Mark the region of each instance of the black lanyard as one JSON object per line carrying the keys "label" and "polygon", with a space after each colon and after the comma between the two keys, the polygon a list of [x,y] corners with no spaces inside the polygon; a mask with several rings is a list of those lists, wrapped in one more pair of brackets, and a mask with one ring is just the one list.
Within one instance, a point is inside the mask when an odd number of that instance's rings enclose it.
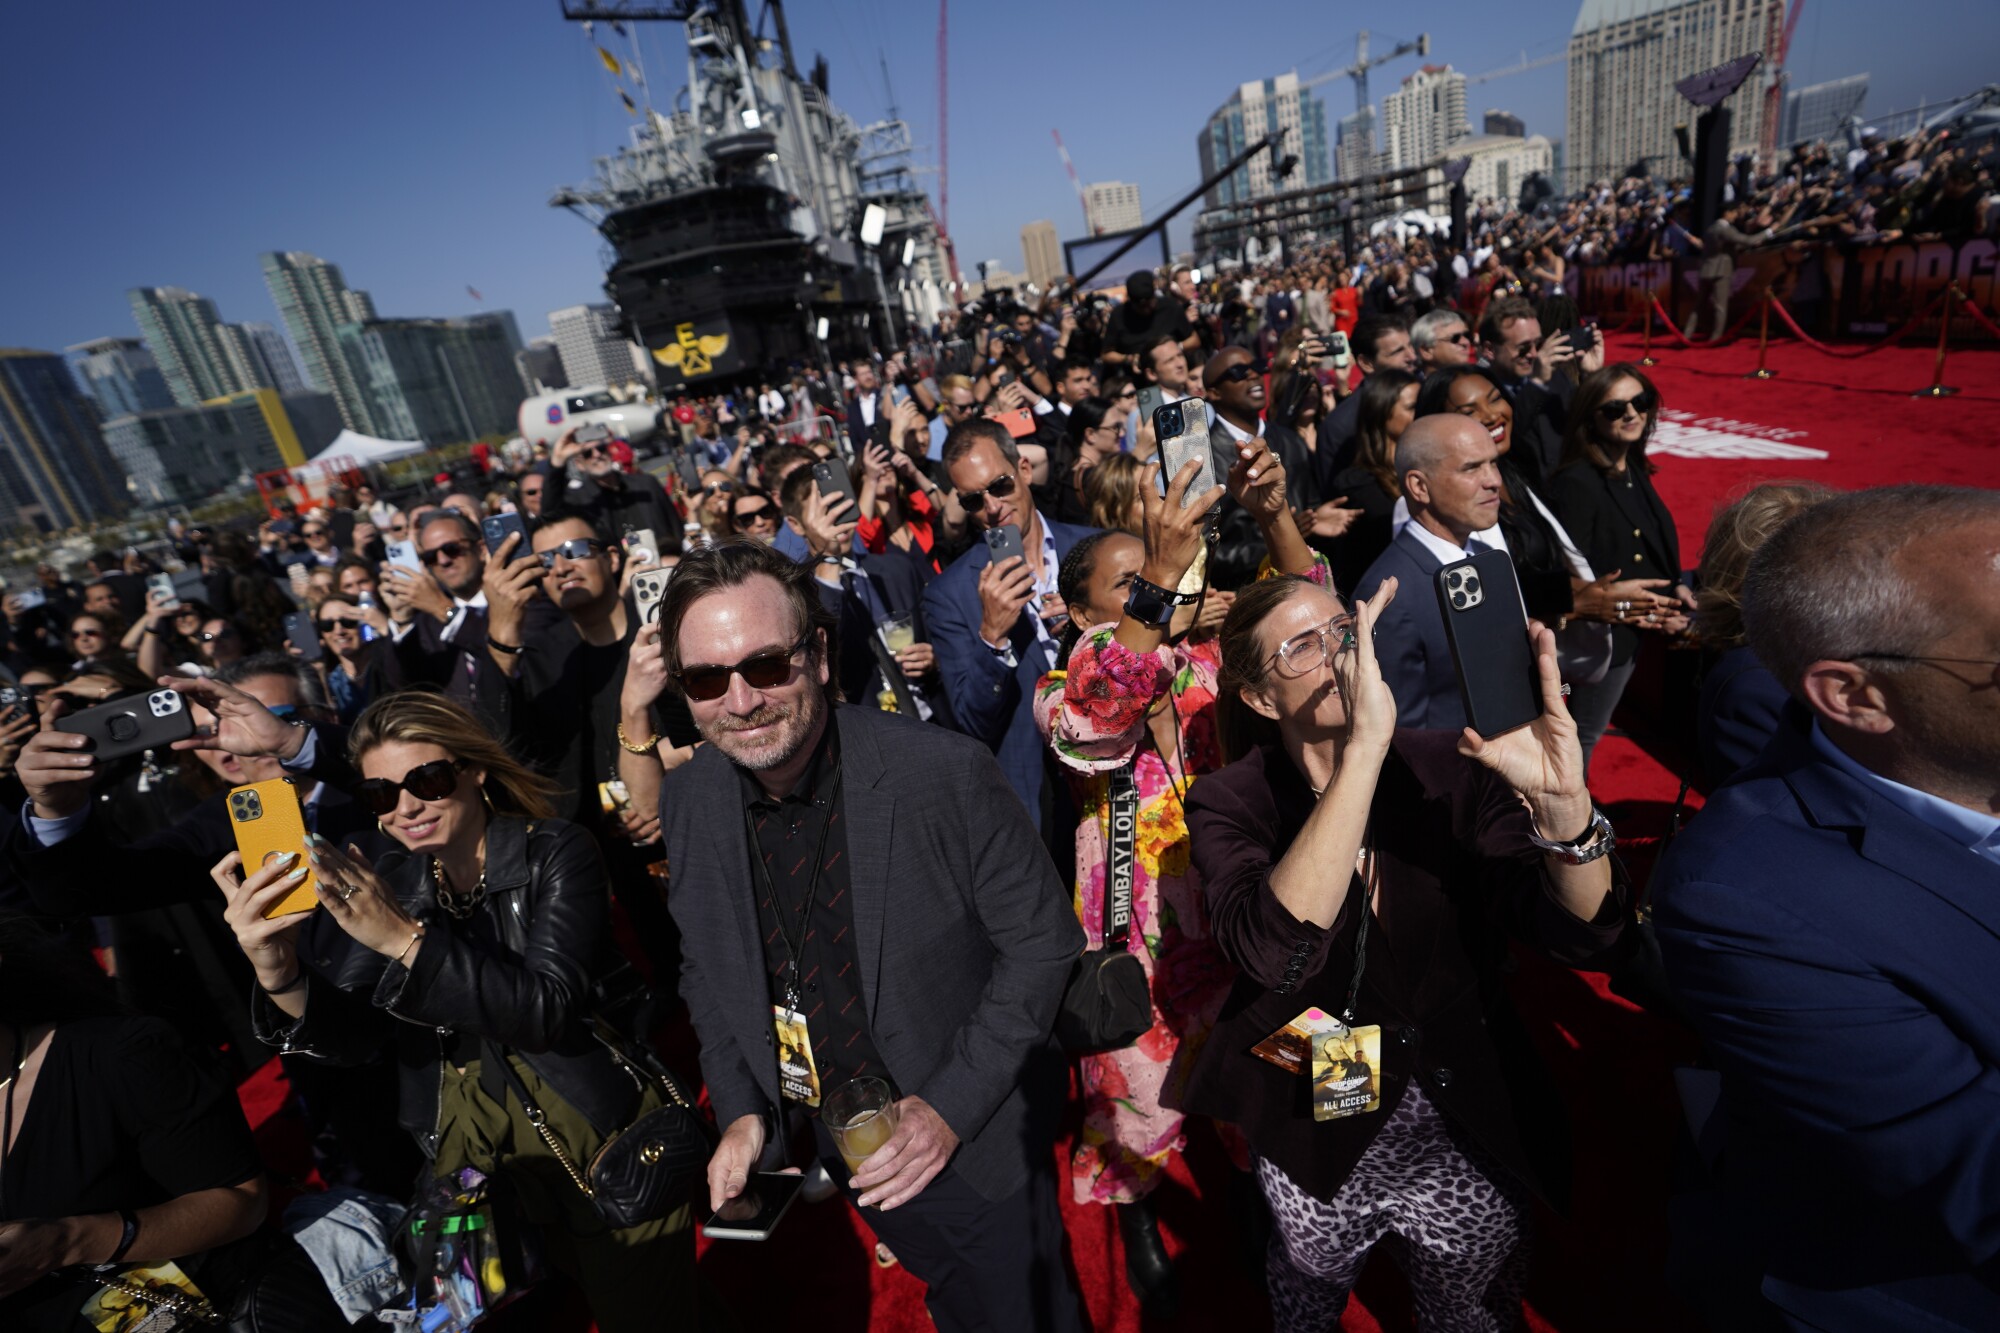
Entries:
{"label": "black lanyard", "polygon": [[833,785],[828,795],[822,827],[817,840],[813,861],[813,870],[804,906],[800,912],[796,944],[786,924],[784,907],[780,904],[758,839],[755,822],[747,805],[744,811],[751,856],[773,910],[781,941],[785,948],[789,970],[785,1007],[796,1013],[800,995],[803,947],[810,928],[810,914],[815,903],[821,875],[824,868],[824,850],[834,814],[843,775],[836,771]]}
{"label": "black lanyard", "polygon": [[1350,985],[1341,1017],[1342,1021],[1352,1026],[1355,1015],[1354,1011],[1365,967],[1367,942],[1374,893],[1373,876],[1376,861],[1371,837],[1364,841],[1362,852],[1362,867],[1358,875],[1362,886],[1361,912]]}

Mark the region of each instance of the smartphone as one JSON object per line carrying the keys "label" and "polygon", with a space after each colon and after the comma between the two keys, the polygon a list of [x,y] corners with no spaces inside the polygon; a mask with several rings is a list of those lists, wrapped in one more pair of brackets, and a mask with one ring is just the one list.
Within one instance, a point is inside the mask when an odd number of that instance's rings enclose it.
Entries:
{"label": "smartphone", "polygon": [[513,553],[513,558],[518,559],[531,553],[524,521],[518,513],[500,513],[485,517],[481,524],[482,534],[486,551],[490,555],[496,553],[510,535],[519,534],[521,539]]}
{"label": "smartphone", "polygon": [[657,564],[659,557],[659,542],[652,529],[638,529],[627,532],[622,538],[627,566],[643,567]]}
{"label": "smartphone", "polygon": [[1352,359],[1351,349],[1346,334],[1336,329],[1325,336],[1325,341],[1332,359],[1337,368],[1344,369],[1351,365]]}
{"label": "smartphone", "polygon": [[698,493],[702,487],[701,473],[690,451],[685,448],[677,452],[677,466],[682,482],[690,494]]}
{"label": "smartphone", "polygon": [[796,1174],[759,1172],[751,1175],[742,1192],[735,1198],[728,1201],[709,1218],[703,1229],[708,1238],[760,1241],[768,1239],[802,1188],[804,1176]]}
{"label": "smartphone", "polygon": [[1012,370],[1003,367],[994,375],[993,380],[996,392],[1016,382],[1016,376]]}
{"label": "smartphone", "polygon": [[1571,349],[1580,356],[1595,348],[1599,334],[1597,325],[1586,323],[1564,330]]}
{"label": "smartphone", "polygon": [[1164,389],[1156,384],[1148,384],[1139,387],[1137,406],[1140,422],[1150,422],[1157,408],[1164,403]]}
{"label": "smartphone", "polygon": [[24,610],[44,607],[46,603],[46,592],[40,588],[31,588],[14,595],[18,608]]}
{"label": "smartphone", "polygon": [[612,438],[609,427],[599,422],[590,422],[577,429],[575,440],[580,445],[602,443]]}
{"label": "smartphone", "polygon": [[318,662],[324,654],[313,614],[308,611],[296,611],[286,615],[283,622],[284,632],[289,642],[299,650],[300,660],[306,662]]}
{"label": "smartphone", "polygon": [[1011,411],[1004,411],[991,414],[991,419],[1008,431],[1011,438],[1022,439],[1037,434],[1032,412],[1026,408]]}
{"label": "smartphone", "polygon": [[180,605],[173,577],[170,573],[158,573],[147,576],[146,585],[149,593],[156,593],[162,598],[161,605],[170,608],[176,608]]}
{"label": "smartphone", "polygon": [[180,693],[164,689],[117,699],[55,720],[54,728],[93,738],[92,757],[101,762],[126,757],[150,749],[166,749],[172,742],[192,737],[194,730],[192,714]]}
{"label": "smartphone", "polygon": [[1524,605],[1510,558],[1506,552],[1490,550],[1443,567],[1434,577],[1447,640],[1458,673],[1467,722],[1481,737],[1490,738],[1534,720],[1542,714],[1540,683]]}
{"label": "smartphone", "polygon": [[0,684],[0,725],[6,725],[15,722],[33,707],[32,696],[19,686],[12,684]]}
{"label": "smartphone", "polygon": [[285,567],[288,579],[295,589],[304,587],[308,577],[308,565],[304,562],[292,562]]}
{"label": "smartphone", "polygon": [[228,806],[233,832],[246,876],[277,859],[299,853],[309,874],[267,911],[266,919],[308,911],[317,906],[310,861],[304,858],[307,831],[301,799],[292,777],[282,777],[230,789]]}
{"label": "smartphone", "polygon": [[[846,467],[832,460],[819,460],[812,465],[812,472],[817,490],[823,498],[845,497],[852,506],[858,505],[858,499],[849,473]],[[858,516],[858,509],[850,509],[850,517]]]}
{"label": "smartphone", "polygon": [[982,535],[990,553],[990,562],[996,565],[1009,558],[1016,557],[1026,559],[1020,531],[1016,525],[1008,524],[993,528],[987,528]]}
{"label": "smartphone", "polygon": [[658,619],[660,606],[674,570],[670,568],[638,570],[632,575],[631,586],[636,610],[641,624],[651,623]]}
{"label": "smartphone", "polygon": [[408,541],[388,542],[385,547],[386,563],[405,568],[418,573],[423,571],[415,543]]}
{"label": "smartphone", "polygon": [[1153,423],[1161,461],[1158,483],[1164,497],[1171,481],[1190,460],[1198,461],[1202,466],[1184,492],[1183,507],[1190,505],[1216,484],[1205,402],[1191,398],[1161,405],[1153,414]]}

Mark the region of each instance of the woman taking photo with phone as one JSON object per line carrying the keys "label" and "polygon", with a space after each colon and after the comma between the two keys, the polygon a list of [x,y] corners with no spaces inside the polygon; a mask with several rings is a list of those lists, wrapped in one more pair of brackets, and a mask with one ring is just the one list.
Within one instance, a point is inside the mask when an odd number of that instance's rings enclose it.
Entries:
{"label": "woman taking photo with phone", "polygon": [[[1183,801],[1196,779],[1222,765],[1214,711],[1220,660],[1214,640],[1169,633],[1175,607],[1159,590],[1175,590],[1202,551],[1205,513],[1224,495],[1220,487],[1181,503],[1198,470],[1190,461],[1161,497],[1154,463],[1142,472],[1143,540],[1121,532],[1098,532],[1076,543],[1063,563],[1058,585],[1071,619],[1064,669],[1044,676],[1036,691],[1035,716],[1058,761],[1072,773],[1081,817],[1076,832],[1077,900],[1090,949],[1103,948],[1114,806],[1125,802],[1135,823],[1129,935],[1122,946],[1139,958],[1149,979],[1153,1026],[1130,1046],[1080,1057],[1085,1119],[1070,1165],[1076,1202],[1117,1205],[1129,1283],[1150,1314],[1167,1319],[1178,1302],[1178,1286],[1161,1241],[1150,1197],[1185,1141],[1182,1114],[1161,1104],[1170,1064],[1181,1043],[1207,1034],[1228,991],[1229,973],[1208,934],[1197,881],[1191,872]],[[1326,565],[1305,545],[1286,502],[1284,469],[1261,443],[1231,471],[1229,490],[1257,522],[1277,570],[1327,583]]]}
{"label": "woman taking photo with phone", "polygon": [[[1262,742],[1190,790],[1188,827],[1214,939],[1240,973],[1214,1033],[1199,1055],[1181,1108],[1238,1124],[1248,1137],[1275,1225],[1267,1267],[1276,1330],[1297,1333],[1335,1328],[1370,1249],[1392,1231],[1401,1237],[1419,1328],[1500,1329],[1518,1327],[1530,1192],[1560,1204],[1567,1157],[1549,1084],[1500,982],[1511,936],[1568,965],[1586,966],[1616,943],[1628,917],[1609,855],[1612,834],[1586,791],[1575,728],[1564,706],[1551,634],[1534,636],[1542,716],[1495,738],[1396,728],[1396,705],[1375,661],[1372,626],[1397,589],[1392,579],[1357,607],[1303,579],[1275,578],[1242,589],[1223,631],[1221,689],[1230,710],[1245,709]],[[1302,1067],[1299,1056],[1333,1042],[1346,1058]]]}
{"label": "woman taking photo with phone", "polygon": [[[402,849],[373,866],[357,851],[311,836],[308,861],[290,856],[246,871],[234,852],[212,871],[229,904],[224,916],[256,972],[253,1020],[266,1043],[335,1065],[357,1063],[392,1042],[400,1068],[400,1118],[441,1177],[466,1166],[501,1175],[544,1240],[554,1265],[583,1288],[598,1326],[610,1333],[659,1328],[662,1310],[691,1311],[694,1299],[691,1216],[685,1204],[656,1220],[613,1231],[600,1217],[576,1178],[610,1137],[662,1103],[659,1088],[641,1083],[593,1030],[593,984],[616,970],[606,874],[596,846],[581,828],[552,818],[550,788],[483,731],[471,714],[439,693],[407,691],[381,698],[363,713],[350,736],[350,754],[363,779],[350,792]],[[296,940],[305,915],[266,916],[311,870],[319,907],[358,947],[334,978],[303,967]],[[523,1108],[524,1087],[546,1115],[544,1139]]]}

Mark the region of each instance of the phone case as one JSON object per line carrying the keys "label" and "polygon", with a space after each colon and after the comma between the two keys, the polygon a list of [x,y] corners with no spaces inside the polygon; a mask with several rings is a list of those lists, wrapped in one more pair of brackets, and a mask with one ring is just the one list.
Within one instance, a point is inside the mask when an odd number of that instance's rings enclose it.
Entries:
{"label": "phone case", "polygon": [[[276,858],[305,852],[307,831],[300,796],[291,778],[283,777],[233,788],[228,795],[229,815],[246,877]],[[308,911],[318,906],[314,890],[316,877],[305,859],[308,875],[268,911],[266,919]]]}
{"label": "phone case", "polygon": [[283,622],[286,637],[291,644],[298,649],[300,660],[308,662],[318,661],[323,656],[323,650],[314,618],[311,612],[300,611],[287,614]]}
{"label": "phone case", "polygon": [[628,562],[642,566],[657,563],[659,544],[656,534],[650,529],[636,529],[626,533],[623,538],[623,545]]}
{"label": "phone case", "polygon": [[987,529],[983,535],[991,556],[991,563],[997,564],[1011,557],[1024,557],[1024,548],[1019,530],[1015,525],[1009,524],[997,528]]}
{"label": "phone case", "polygon": [[1527,633],[1527,617],[1510,557],[1504,552],[1491,550],[1441,568],[1434,580],[1448,642],[1460,680],[1462,697],[1469,726],[1486,739],[1530,722],[1541,715],[1542,705],[1533,647]]}
{"label": "phone case", "polygon": [[522,533],[522,542],[515,548],[514,559],[528,554],[525,524],[518,514],[504,513],[489,516],[482,520],[482,534],[486,551],[490,554],[496,552],[510,534],[517,532]]}
{"label": "phone case", "polygon": [[56,720],[54,728],[91,737],[95,743],[91,753],[101,762],[128,756],[150,749],[164,749],[174,741],[190,738],[195,730],[192,715],[181,695],[171,690],[156,690],[143,695],[126,696]]}
{"label": "phone case", "polygon": [[813,464],[813,474],[817,488],[822,496],[843,496],[851,502],[858,503],[858,498],[846,468],[836,463],[823,460]]}
{"label": "phone case", "polygon": [[633,575],[631,586],[636,610],[642,624],[648,624],[658,619],[660,605],[673,572],[671,568],[636,571]]}
{"label": "phone case", "polygon": [[406,541],[388,543],[385,548],[386,563],[421,572],[422,568],[415,543]]}
{"label": "phone case", "polygon": [[1161,460],[1159,482],[1163,493],[1190,459],[1200,462],[1201,468],[1183,494],[1183,507],[1189,505],[1216,485],[1205,403],[1196,399],[1185,399],[1175,403],[1164,404],[1155,410],[1153,421]]}

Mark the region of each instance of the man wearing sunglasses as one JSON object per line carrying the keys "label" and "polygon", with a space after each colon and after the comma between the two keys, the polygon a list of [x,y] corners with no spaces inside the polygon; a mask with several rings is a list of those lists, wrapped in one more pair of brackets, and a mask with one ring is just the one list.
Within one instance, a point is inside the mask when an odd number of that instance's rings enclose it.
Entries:
{"label": "man wearing sunglasses", "polygon": [[[695,553],[679,566],[662,607],[660,635],[668,674],[708,743],[662,781],[661,820],[674,879],[670,905],[683,939],[682,992],[701,1038],[702,1069],[723,1134],[706,1173],[711,1207],[737,1196],[758,1167],[780,1167],[793,1115],[811,1124],[816,1155],[907,1270],[927,1284],[930,1316],[945,1333],[1080,1330],[1076,1296],[1066,1274],[1049,1142],[1061,1100],[1062,1060],[1048,1038],[1066,976],[1083,943],[1066,891],[986,749],[947,732],[835,700],[837,647],[807,571],[764,545],[731,542]],[[898,1117],[890,1138],[850,1176],[813,1108],[860,1077],[884,1080]],[[820,1097],[781,1081],[774,1040],[774,1006],[804,1016]]]}
{"label": "man wearing sunglasses", "polygon": [[1379,368],[1391,368],[1413,374],[1421,373],[1417,350],[1411,338],[1409,322],[1398,316],[1373,315],[1358,320],[1349,339],[1351,351],[1362,378],[1334,409],[1319,430],[1313,458],[1321,495],[1332,496],[1342,493],[1333,483],[1339,473],[1354,465],[1362,383]]}
{"label": "man wearing sunglasses", "polygon": [[560,492],[559,498],[545,494],[541,504],[546,508],[561,507],[582,514],[599,530],[618,536],[630,531],[650,529],[664,546],[663,554],[679,552],[681,523],[659,482],[642,470],[627,473],[619,464],[610,439],[579,443],[574,427],[559,440],[552,453],[550,485]]}
{"label": "man wearing sunglasses", "polygon": [[1416,353],[1419,367],[1415,373],[1422,377],[1434,370],[1454,368],[1472,363],[1475,341],[1463,315],[1454,310],[1439,307],[1421,316],[1411,324],[1410,339]]}
{"label": "man wearing sunglasses", "polygon": [[1545,335],[1533,305],[1524,299],[1510,296],[1490,303],[1479,327],[1480,349],[1515,409],[1510,455],[1532,484],[1552,476],[1561,463],[1562,437],[1578,380],[1555,371],[1567,365],[1578,378],[1602,368],[1605,354],[1603,335],[1598,334],[1589,348],[1573,348],[1564,330]]}
{"label": "man wearing sunglasses", "polygon": [[923,607],[949,706],[960,727],[993,748],[1013,790],[1050,840],[1060,867],[1073,855],[1073,825],[1067,782],[1050,778],[1041,758],[1045,746],[1033,714],[1034,685],[1055,663],[1058,630],[1066,617],[1056,585],[1061,562],[1073,545],[1093,530],[1048,522],[1037,512],[1031,490],[1032,468],[1004,427],[982,417],[954,427],[945,444],[944,461],[951,484],[972,525],[983,533],[1011,526],[1019,533],[1024,555],[995,565],[985,540],[977,542],[925,588]]}

